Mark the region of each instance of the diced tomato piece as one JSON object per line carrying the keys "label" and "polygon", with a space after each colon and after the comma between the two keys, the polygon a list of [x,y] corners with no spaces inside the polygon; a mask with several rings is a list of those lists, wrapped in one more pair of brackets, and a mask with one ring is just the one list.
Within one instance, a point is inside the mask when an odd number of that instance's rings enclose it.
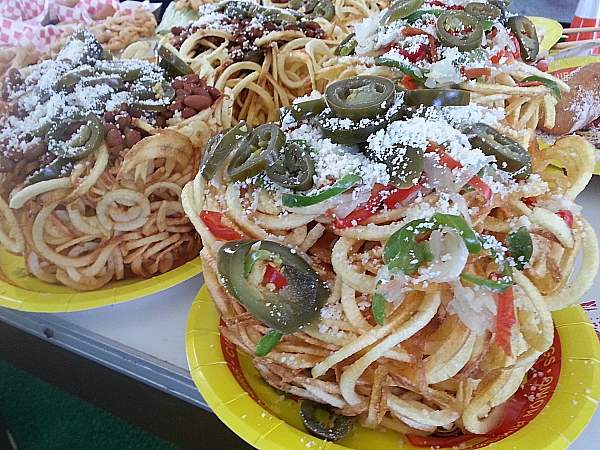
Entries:
{"label": "diced tomato piece", "polygon": [[384,205],[389,209],[394,209],[399,204],[408,198],[412,194],[420,190],[420,185],[415,185],[409,188],[403,189],[397,188],[389,192],[389,193],[383,200]]}
{"label": "diced tomato piece", "polygon": [[288,280],[281,272],[271,265],[267,264],[265,273],[263,277],[263,282],[266,284],[270,283],[274,285],[276,291],[277,291],[288,285]]}
{"label": "diced tomato piece", "polygon": [[421,188],[417,185],[403,190],[392,185],[388,186],[377,184],[373,189],[370,197],[366,203],[352,212],[347,216],[343,218],[338,218],[333,221],[333,227],[337,229],[343,229],[359,225],[374,215],[380,208],[383,203],[388,209],[393,209],[412,194]]}
{"label": "diced tomato piece", "polygon": [[488,184],[483,181],[477,174],[468,181],[468,185],[472,187],[488,201],[492,200],[493,192]]}
{"label": "diced tomato piece", "polygon": [[515,59],[519,59],[521,57],[520,46],[515,36],[511,36],[511,40],[512,40],[516,49],[513,53]]}
{"label": "diced tomato piece", "polygon": [[544,72],[547,72],[549,68],[549,64],[546,58],[542,58],[538,60],[534,63],[534,64],[537,69]]}
{"label": "diced tomato piece", "polygon": [[571,211],[567,210],[560,210],[555,213],[564,220],[570,228],[572,228],[574,219],[573,213]]}
{"label": "diced tomato piece", "polygon": [[223,215],[220,212],[207,210],[202,210],[199,215],[200,218],[212,234],[218,239],[231,241],[230,240],[242,239],[244,236],[233,229],[222,224]]}
{"label": "diced tomato piece", "polygon": [[461,68],[461,73],[468,79],[473,79],[481,77],[486,77],[486,78],[491,76],[491,68],[485,67],[481,68]]}
{"label": "diced tomato piece", "polygon": [[544,85],[544,83],[540,81],[524,81],[526,82],[521,82],[516,86],[523,87],[540,86]]}
{"label": "diced tomato piece", "polygon": [[402,78],[401,83],[402,81],[403,86],[410,90],[414,90],[418,88],[417,84],[414,82],[413,78],[409,75],[404,75]]}
{"label": "diced tomato piece", "polygon": [[514,298],[513,289],[512,287],[498,294],[497,301],[496,331],[495,336],[495,342],[505,353],[507,355],[511,357],[513,356],[510,342],[512,326],[516,323],[516,318],[514,308]]}
{"label": "diced tomato piece", "polygon": [[521,200],[526,206],[530,208],[534,207],[537,203],[538,200],[537,197],[523,197],[525,198],[521,198]]}

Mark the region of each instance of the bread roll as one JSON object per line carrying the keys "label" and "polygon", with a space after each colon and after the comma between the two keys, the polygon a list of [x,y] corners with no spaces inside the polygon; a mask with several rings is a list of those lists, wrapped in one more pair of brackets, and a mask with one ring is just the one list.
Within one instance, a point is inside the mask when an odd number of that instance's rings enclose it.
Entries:
{"label": "bread roll", "polygon": [[553,128],[544,127],[542,120],[539,127],[541,130],[551,134],[560,135],[574,132],[584,127],[600,116],[600,63],[593,63],[579,67],[568,75],[564,80],[571,88],[570,92],[563,94],[556,107],[556,122]]}

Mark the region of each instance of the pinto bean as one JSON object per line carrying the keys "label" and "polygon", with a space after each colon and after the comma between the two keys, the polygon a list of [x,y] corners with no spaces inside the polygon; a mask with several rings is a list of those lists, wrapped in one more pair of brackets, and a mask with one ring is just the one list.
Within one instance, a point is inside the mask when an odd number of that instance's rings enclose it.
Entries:
{"label": "pinto bean", "polygon": [[197,111],[201,111],[210,107],[212,103],[212,98],[208,92],[204,91],[204,95],[191,95],[185,98],[183,102],[185,106],[192,108]]}

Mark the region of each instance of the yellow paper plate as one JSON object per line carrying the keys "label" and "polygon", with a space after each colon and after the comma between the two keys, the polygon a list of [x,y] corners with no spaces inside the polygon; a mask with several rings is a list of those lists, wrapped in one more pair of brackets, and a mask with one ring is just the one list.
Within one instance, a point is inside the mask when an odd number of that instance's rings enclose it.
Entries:
{"label": "yellow paper plate", "polygon": [[549,50],[561,39],[563,28],[559,22],[548,18],[540,17],[528,17],[533,23],[536,29],[536,31],[540,40],[540,50]]}
{"label": "yellow paper plate", "polygon": [[583,57],[563,58],[553,60],[549,67],[549,72],[554,72],[577,68],[578,67],[596,62],[600,62],[600,56],[581,56]]}
{"label": "yellow paper plate", "polygon": [[[424,442],[418,447],[405,436],[390,430],[371,430],[355,426],[349,436],[334,443],[321,440],[306,433],[300,419],[298,402],[283,396],[265,383],[253,366],[250,357],[237,351],[236,347],[220,335],[218,329],[220,318],[206,289],[203,285],[191,308],[186,333],[186,349],[191,375],[202,396],[220,419],[245,441],[259,449],[277,450],[352,449],[356,450],[419,449],[442,448],[439,440]],[[590,320],[580,306],[576,305],[554,314],[556,328],[554,345],[538,361],[528,376],[528,380],[511,400],[512,404],[508,409],[515,412],[503,435],[487,439],[485,447],[503,450],[530,450],[534,444],[536,450],[565,450],[585,427],[594,413],[600,396],[600,344]],[[443,444],[450,448],[473,449],[482,445],[478,442],[460,445],[446,439]]]}
{"label": "yellow paper plate", "polygon": [[0,306],[20,310],[34,312],[64,312],[84,310],[127,301],[157,292],[169,288],[190,278],[201,272],[202,268],[199,257],[177,268],[163,274],[147,279],[133,278],[109,283],[99,289],[92,291],[78,291],[65,286],[46,283],[31,276],[25,271],[23,257],[11,254],[4,247],[0,245]]}

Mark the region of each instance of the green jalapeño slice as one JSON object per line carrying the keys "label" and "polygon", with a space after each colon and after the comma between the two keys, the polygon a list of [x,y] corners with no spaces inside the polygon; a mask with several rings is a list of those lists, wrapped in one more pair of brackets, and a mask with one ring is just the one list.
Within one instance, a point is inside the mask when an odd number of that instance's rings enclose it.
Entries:
{"label": "green jalape\u00f1o slice", "polygon": [[217,269],[220,277],[228,292],[252,314],[271,329],[282,334],[291,334],[317,320],[321,310],[328,297],[330,291],[319,275],[307,261],[297,252],[284,245],[270,241],[246,239],[227,242],[220,248],[217,258]]}
{"label": "green jalape\u00f1o slice", "polygon": [[453,10],[448,10],[441,13],[436,24],[436,29],[438,37],[443,44],[450,47],[456,47],[461,51],[465,52],[473,50],[481,46],[483,34],[483,28],[477,18],[463,11]]}
{"label": "green jalape\u00f1o slice", "polygon": [[340,80],[332,83],[327,86],[325,93],[327,104],[336,116],[342,118],[342,117],[354,120],[373,118],[386,112],[394,100],[395,88],[392,81],[382,77],[369,75],[362,75]]}
{"label": "green jalape\u00f1o slice", "polygon": [[518,143],[507,136],[498,132],[487,124],[481,123],[476,123],[465,128],[464,132],[469,138],[470,143],[473,147],[480,148],[487,155],[496,157],[497,164],[499,169],[512,173],[516,179],[526,179],[531,173],[532,169],[531,156],[527,150]]}

